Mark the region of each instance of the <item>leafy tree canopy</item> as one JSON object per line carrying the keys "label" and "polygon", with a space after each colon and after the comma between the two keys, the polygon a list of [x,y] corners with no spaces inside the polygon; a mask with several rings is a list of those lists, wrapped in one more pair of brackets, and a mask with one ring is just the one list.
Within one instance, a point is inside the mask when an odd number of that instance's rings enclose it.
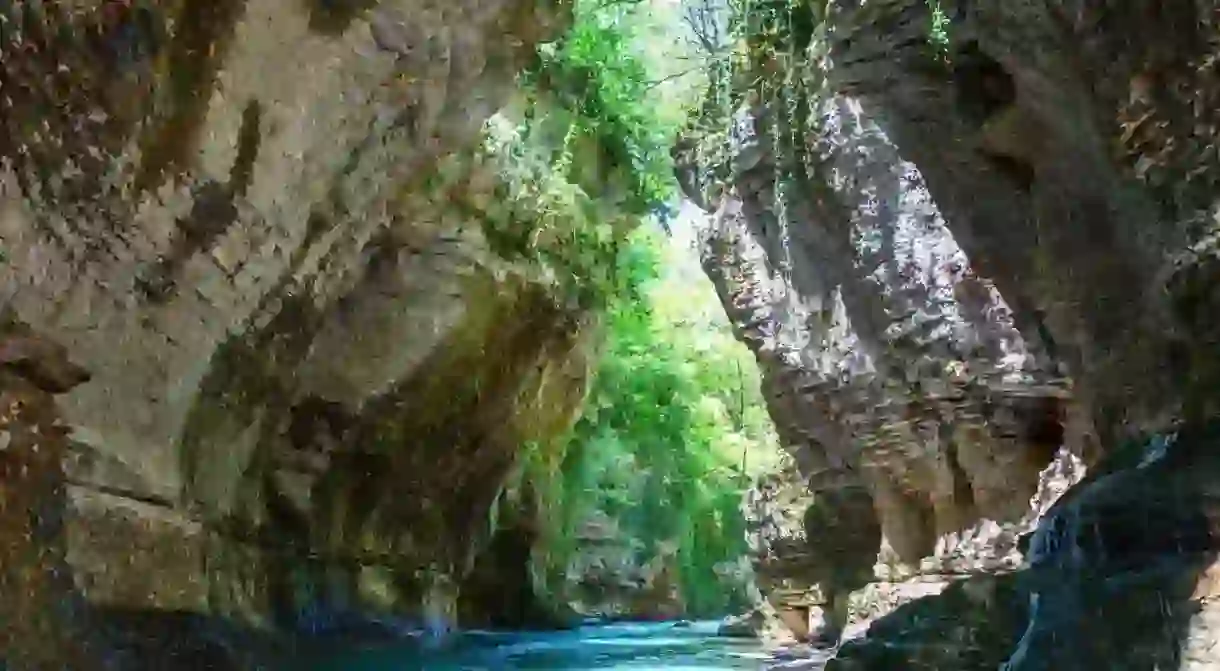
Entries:
{"label": "leafy tree canopy", "polygon": [[521,80],[521,100],[489,124],[486,153],[500,178],[503,215],[490,218],[484,230],[502,256],[532,259],[552,272],[570,302],[601,315],[605,338],[583,416],[563,446],[526,446],[520,476],[541,500],[544,534],[535,555],[542,582],[561,598],[570,586],[569,570],[582,550],[579,532],[594,514],[610,519],[634,549],[636,566],[660,562],[675,581],[681,602],[693,614],[723,613],[743,597],[741,575],[729,576],[745,551],[741,510],[743,456],[775,454],[774,437],[759,395],[757,371],[750,353],[733,338],[714,293],[688,252],[683,256],[655,224],[658,212],[678,201],[669,148],[705,83],[689,42],[672,38],[683,30],[680,4],[667,0],[577,0],[572,28],[559,41],[545,46]]}

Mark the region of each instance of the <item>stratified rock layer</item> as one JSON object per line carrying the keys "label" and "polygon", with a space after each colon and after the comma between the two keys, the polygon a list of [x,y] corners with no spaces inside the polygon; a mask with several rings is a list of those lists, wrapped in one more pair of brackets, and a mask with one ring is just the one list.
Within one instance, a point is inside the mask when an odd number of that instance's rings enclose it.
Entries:
{"label": "stratified rock layer", "polygon": [[[1207,568],[1214,560],[1211,456],[1217,353],[1213,314],[1215,193],[1216,92],[1216,5],[1206,0],[1156,7],[1119,3],[945,3],[950,40],[947,65],[933,67],[917,23],[930,17],[922,2],[875,3],[838,15],[833,46],[839,64],[831,73],[834,89],[857,95],[881,118],[903,155],[919,167],[946,219],[975,264],[987,273],[1020,313],[1041,313],[1073,380],[1078,402],[1090,416],[1109,458],[1043,519],[1031,547],[1032,568],[1019,584],[1029,593],[1030,619],[1004,655],[1006,671],[1061,668],[1208,668],[1218,663]],[[927,662],[934,668],[995,668],[941,660]],[[884,59],[865,55],[869,44],[891,46]],[[1127,454],[1117,448],[1128,436],[1138,436]]]}
{"label": "stratified rock layer", "polygon": [[482,236],[482,220],[494,196],[495,175],[467,150],[480,141],[481,124],[514,93],[514,74],[566,21],[562,5],[511,0],[342,2],[184,0],[167,3],[4,3],[0,37],[0,296],[16,318],[65,348],[93,377],[58,400],[64,420],[71,428],[64,549],[82,593],[96,606],[218,614],[261,627],[314,628],[352,611],[452,622],[459,583],[490,532],[489,511],[523,441],[549,442],[570,424],[584,394],[586,317],[562,304],[536,269],[499,258]]}
{"label": "stratified rock layer", "polygon": [[[745,113],[738,127],[754,128],[735,144],[734,186],[711,216],[703,236],[703,263],[742,339],[755,351],[764,373],[764,390],[781,435],[813,493],[802,534],[786,543],[791,560],[761,557],[760,577],[776,585],[789,582],[784,599],[808,605],[831,595],[799,597],[793,587],[818,582],[834,593],[858,589],[868,583],[879,554],[883,563],[917,568],[925,557],[952,552],[958,537],[982,523],[1003,524],[1025,520],[1042,471],[1061,447],[1094,458],[1089,418],[1071,400],[1070,387],[1036,335],[1024,339],[995,288],[976,274],[948,231],[922,178],[854,98],[838,97],[820,107],[821,140],[806,149],[821,156],[824,168],[801,177],[786,175],[790,166],[767,140],[770,109]],[[787,195],[776,196],[776,174]],[[880,537],[865,533],[879,525]]]}
{"label": "stratified rock layer", "polygon": [[[809,397],[776,404],[777,423],[814,426],[789,436],[797,451],[840,456],[831,465],[860,463],[888,540],[900,556],[934,552],[928,541],[973,517],[998,521],[1031,491],[1030,474],[1062,445],[1097,467],[1043,518],[1030,542],[1029,568],[1013,576],[973,578],[876,621],[864,640],[845,646],[830,668],[915,669],[1210,668],[1220,664],[1210,587],[1216,551],[1212,502],[1217,380],[1216,295],[1217,164],[1218,26],[1220,10],[1212,0],[1159,4],[1111,2],[937,2],[883,0],[832,3],[818,16],[828,58],[809,63],[826,87],[808,120],[810,161],[796,165],[791,147],[756,152],[738,164],[720,201],[699,193],[733,234],[709,267],[738,268],[751,254],[786,272],[779,292],[759,291],[757,279],[722,281],[724,301],[771,372],[812,369],[804,342],[788,346],[765,330],[798,333],[808,325],[810,287],[838,287],[833,324],[859,337],[827,357],[846,373],[815,384]],[[904,348],[890,330],[902,318],[906,269],[891,249],[921,216],[935,224],[915,236],[916,244],[936,238],[942,223],[982,281],[965,277],[910,302],[917,315],[946,304],[980,335],[972,339],[953,329],[911,330]],[[964,383],[939,387],[934,365],[967,341],[985,345],[961,358]],[[866,369],[883,388],[855,407],[839,398]],[[1025,379],[1013,385],[992,375],[1007,368],[998,352],[1022,354]],[[999,292],[1012,320],[970,319],[997,311],[981,297]],[[766,128],[774,113],[765,99],[747,115]],[[788,217],[776,216],[776,175]],[[915,262],[913,276],[925,276],[929,264]],[[806,468],[824,469],[818,458],[804,458]],[[772,380],[778,398],[790,388]],[[753,261],[755,279],[766,266]]]}

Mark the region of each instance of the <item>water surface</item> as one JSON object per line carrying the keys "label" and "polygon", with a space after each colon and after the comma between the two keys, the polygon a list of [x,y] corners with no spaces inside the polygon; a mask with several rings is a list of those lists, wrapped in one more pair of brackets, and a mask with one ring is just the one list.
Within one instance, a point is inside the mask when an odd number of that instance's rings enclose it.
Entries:
{"label": "water surface", "polygon": [[380,645],[342,653],[314,661],[311,667],[314,671],[404,671],[420,669],[443,671],[490,669],[501,670],[619,670],[626,671],[663,670],[670,671],[755,670],[763,668],[770,657],[756,641],[718,637],[717,622],[674,623],[669,622],[588,626],[561,632],[467,632],[453,636],[447,642],[422,646],[415,641]]}

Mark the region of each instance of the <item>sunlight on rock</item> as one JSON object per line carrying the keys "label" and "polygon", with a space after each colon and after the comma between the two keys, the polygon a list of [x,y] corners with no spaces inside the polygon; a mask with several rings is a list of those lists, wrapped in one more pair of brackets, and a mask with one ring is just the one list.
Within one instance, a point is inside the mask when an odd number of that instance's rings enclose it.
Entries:
{"label": "sunlight on rock", "polygon": [[742,669],[1007,671],[1220,668],[1219,529],[1220,309],[1220,7],[1212,0],[1149,3],[1108,1],[485,0],[0,0],[0,667],[7,669]]}

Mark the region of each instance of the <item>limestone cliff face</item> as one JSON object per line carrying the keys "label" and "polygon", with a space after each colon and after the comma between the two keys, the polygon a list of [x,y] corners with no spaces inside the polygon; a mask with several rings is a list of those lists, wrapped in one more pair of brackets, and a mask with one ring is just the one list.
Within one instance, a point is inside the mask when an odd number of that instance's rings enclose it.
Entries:
{"label": "limestone cliff face", "polygon": [[[819,84],[810,113],[794,117],[768,98],[750,100],[742,116],[764,143],[752,153],[747,132],[732,143],[730,166],[711,166],[723,182],[719,192],[690,188],[712,211],[707,262],[727,307],[768,372],[774,413],[807,473],[836,470],[868,485],[887,540],[902,555],[940,554],[932,540],[975,519],[1001,520],[1023,506],[1038,479],[1034,474],[1061,447],[1097,466],[1037,523],[1025,569],[1013,576],[975,578],[876,623],[868,640],[843,648],[833,668],[1047,669],[1052,668],[1205,668],[1216,664],[1211,579],[1216,527],[1211,478],[1216,377],[1215,301],[1217,6],[1208,0],[1152,6],[1120,2],[1002,3],[891,1],[831,3],[816,16],[819,40],[806,52],[805,75]],[[768,129],[798,140],[768,146]],[[939,260],[952,260],[959,273],[937,273]]]}
{"label": "limestone cliff face", "polygon": [[[709,218],[704,238],[704,264],[740,334],[758,356],[773,417],[814,493],[824,492],[823,507],[841,488],[864,487],[874,502],[841,515],[879,517],[889,560],[915,565],[980,520],[1015,521],[1025,516],[1041,471],[1065,442],[1081,453],[1089,449],[1085,424],[1065,437],[1064,424],[1076,410],[1070,402],[1070,391],[1040,341],[1024,338],[1012,320],[1012,311],[988,280],[977,275],[952,237],[915,165],[901,159],[895,146],[853,98],[839,95],[821,109],[817,171],[795,176],[768,143],[766,109],[746,114],[742,126],[753,129],[736,146],[732,189]],[[848,562],[871,568],[880,548],[874,546]],[[785,194],[777,199],[772,185],[778,169]]]}
{"label": "limestone cliff face", "polygon": [[[988,275],[1020,314],[1041,314],[1073,384],[1073,394],[1094,425],[1106,460],[1044,517],[1030,547],[1030,569],[1017,583],[1029,593],[1029,616],[1001,648],[1006,670],[1095,666],[1205,668],[1215,665],[1215,613],[1209,577],[1216,550],[1212,461],[1215,412],[1214,264],[1216,99],[1216,5],[1205,0],[1155,8],[1121,3],[941,3],[948,21],[947,57],[940,68],[931,65],[916,24],[929,16],[922,2],[877,3],[844,10],[834,21],[832,88],[858,97],[883,123],[904,157],[917,165],[947,222],[977,268]],[[883,59],[868,44],[892,47]],[[940,668],[985,668],[964,663]]]}
{"label": "limestone cliff face", "polygon": [[[1105,2],[977,6],[973,3],[947,3],[949,53],[944,66],[927,68],[929,44],[917,23],[928,11],[917,2],[890,2],[842,12],[837,19],[831,46],[842,65],[831,72],[834,89],[860,97],[867,111],[880,117],[905,158],[916,164],[963,248],[1020,313],[1041,313],[1103,439],[1111,441],[1141,430],[1155,430],[1184,415],[1209,415],[1208,403],[1194,399],[1196,384],[1209,384],[1210,366],[1197,359],[1208,350],[1207,328],[1196,312],[1209,297],[1193,288],[1208,264],[1182,262],[1214,222],[1214,159],[1206,149],[1215,131],[1213,96],[1215,8],[1208,1],[1155,10]],[[900,50],[897,58],[870,56],[854,37],[871,35]],[[901,29],[878,31],[884,21],[898,21]],[[1031,42],[1044,46],[1036,57],[1026,48]]]}
{"label": "limestone cliff face", "polygon": [[0,234],[0,290],[15,319],[62,346],[93,378],[58,399],[72,434],[66,552],[81,590],[96,604],[209,612],[263,625],[313,626],[320,616],[359,610],[451,620],[459,584],[489,532],[489,511],[522,441],[545,442],[566,430],[584,393],[586,318],[556,300],[550,283],[530,266],[501,258],[484,239],[481,222],[496,187],[493,174],[470,153],[484,121],[512,96],[515,71],[566,24],[563,5],[512,0],[309,2],[183,0],[169,3],[5,3],[0,40]]}

